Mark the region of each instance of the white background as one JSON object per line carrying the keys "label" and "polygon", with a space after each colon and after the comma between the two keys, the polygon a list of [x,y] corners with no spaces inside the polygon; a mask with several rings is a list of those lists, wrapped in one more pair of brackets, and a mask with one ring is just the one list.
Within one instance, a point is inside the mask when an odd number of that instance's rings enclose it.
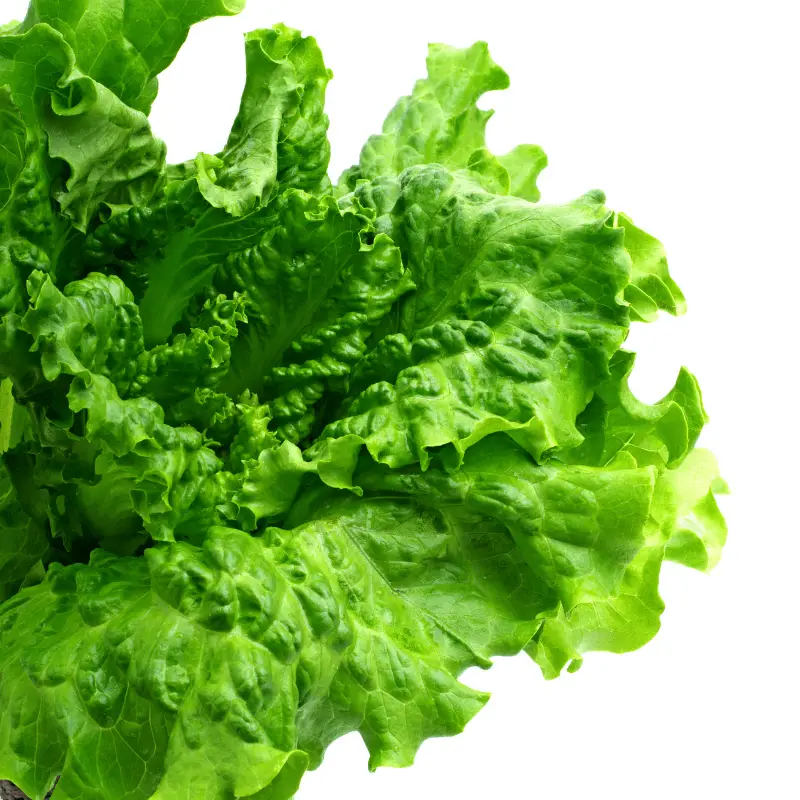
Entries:
{"label": "white background", "polygon": [[[581,672],[546,683],[528,658],[499,659],[491,672],[469,671],[464,682],[494,694],[487,708],[457,738],[424,743],[414,768],[367,773],[365,748],[356,734],[334,743],[321,770],[306,777],[298,800],[409,800],[546,798],[616,800],[783,798],[797,795],[798,708],[796,587],[800,573],[798,394],[798,271],[800,267],[799,132],[795,119],[800,80],[792,2],[785,2],[508,2],[312,0],[251,0],[245,14],[198,25],[164,79],[151,119],[174,161],[222,149],[245,76],[241,32],[282,21],[316,36],[336,77],[328,89],[334,176],[351,163],[396,99],[422,77],[428,40],[464,46],[485,38],[495,59],[512,75],[512,90],[488,96],[483,106],[498,109],[488,131],[491,149],[502,153],[521,141],[539,143],[551,160],[540,182],[544,202],[566,201],[596,186],[605,190],[610,204],[666,243],[672,272],[689,300],[689,315],[635,328],[627,345],[640,353],[631,385],[643,400],[654,401],[669,389],[682,363],[698,375],[712,420],[700,442],[716,452],[733,494],[722,502],[731,530],[722,562],[710,577],[666,564],[661,587],[667,606],[661,633],[644,650],[623,656],[590,653]],[[2,18],[24,14],[25,0],[2,0]]]}

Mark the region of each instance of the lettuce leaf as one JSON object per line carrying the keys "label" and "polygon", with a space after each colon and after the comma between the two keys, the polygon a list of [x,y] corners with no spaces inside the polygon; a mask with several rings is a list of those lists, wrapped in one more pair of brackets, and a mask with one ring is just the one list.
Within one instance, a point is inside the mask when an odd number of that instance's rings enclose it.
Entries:
{"label": "lettuce leaf", "polygon": [[[120,559],[96,550],[89,565],[52,569],[42,585],[22,592],[1,610],[2,708],[15,710],[0,725],[0,773],[11,771],[29,794],[42,796],[60,773],[59,795],[77,798],[101,785],[104,794],[160,798],[253,796],[269,787],[274,798],[291,797],[306,766],[319,758],[330,737],[360,729],[371,752],[371,766],[409,764],[423,737],[458,733],[488,698],[459,684],[454,674],[471,659],[454,638],[450,655],[437,642],[448,635],[435,621],[370,577],[370,563],[348,539],[342,521],[304,525],[290,535],[271,531],[261,540],[225,528],[213,530],[202,549],[179,543],[148,551],[146,559]],[[25,742],[31,713],[38,717],[40,753]],[[119,748],[147,757],[118,761]],[[393,619],[391,626],[374,611],[377,607]]]}
{"label": "lettuce leaf", "polygon": [[327,426],[314,452],[324,450],[329,440],[356,436],[376,460],[396,468],[417,462],[427,465],[431,448],[451,445],[460,459],[467,448],[491,432],[506,431],[537,460],[554,449],[576,446],[582,438],[573,424],[607,371],[608,361],[627,335],[628,309],[617,300],[630,275],[630,261],[623,245],[623,234],[603,204],[603,196],[591,194],[564,206],[534,206],[523,200],[486,193],[468,177],[434,166],[410,168],[402,177],[394,233],[408,262],[417,290],[400,301],[397,333],[387,335],[354,369],[354,385],[367,387],[349,401],[341,418]]}
{"label": "lettuce leaf", "polygon": [[212,206],[224,209],[234,216],[240,216],[255,207],[264,205],[276,186],[312,189],[318,185],[327,172],[330,150],[327,135],[328,120],[323,111],[325,90],[331,74],[326,68],[314,38],[302,37],[299,31],[283,26],[255,31],[246,36],[247,79],[239,112],[224,151],[215,159],[199,156],[196,162],[200,191]]}
{"label": "lettuce leaf", "polygon": [[619,653],[643,647],[659,630],[664,604],[657,589],[662,562],[669,560],[702,570],[711,568],[717,561],[728,532],[715,498],[726,491],[713,456],[707,450],[693,449],[706,418],[697,382],[686,370],[682,370],[673,389],[659,402],[649,406],[633,397],[627,383],[633,364],[633,354],[620,350],[611,361],[610,375],[577,423],[585,438],[580,446],[559,456],[570,463],[649,466],[657,475],[644,534],[644,545],[624,571],[619,591],[597,601],[584,602],[572,607],[562,604],[547,617],[526,649],[548,678],[557,677],[565,666],[572,672],[581,666],[584,652],[602,650]]}
{"label": "lettuce leaf", "polygon": [[106,86],[81,73],[76,64],[74,51],[60,34],[47,24],[36,24],[21,32],[0,38],[0,85],[10,85],[12,97],[28,127],[38,131],[39,140],[46,134],[49,158],[64,161],[68,168],[68,178],[58,180],[54,196],[63,211],[81,231],[85,231],[92,217],[103,204],[142,204],[153,196],[159,185],[165,157],[165,145],[152,136],[147,118],[143,113],[126,105]]}
{"label": "lettuce leaf", "polygon": [[548,163],[544,152],[536,145],[521,145],[498,159],[486,149],[485,129],[494,112],[478,109],[477,102],[486,92],[508,88],[509,76],[491,59],[486,42],[479,42],[463,50],[440,44],[430,45],[427,62],[428,77],[417,82],[411,95],[401,99],[388,115],[381,134],[372,136],[362,150],[359,164],[344,173],[338,185],[339,193],[345,193],[356,188],[360,181],[374,181],[398,176],[409,167],[426,164],[440,164],[452,170],[468,169],[474,172],[490,191],[512,195],[534,202],[540,198],[535,178]]}
{"label": "lettuce leaf", "polygon": [[658,632],[664,603],[658,592],[659,572],[665,559],[703,570],[715,564],[726,537],[726,528],[715,499],[720,489],[716,462],[708,451],[696,450],[678,467],[664,471],[657,480],[643,547],[627,567],[617,593],[601,600],[580,603],[572,607],[562,605],[545,617],[543,624],[525,649],[541,668],[546,678],[556,678],[566,666],[571,673],[581,667],[584,653],[590,651],[627,652],[642,647]]}
{"label": "lettuce leaf", "polygon": [[93,0],[32,0],[22,28],[28,29],[38,24],[46,24],[61,34],[75,54],[78,67],[95,80],[105,86],[132,108],[147,113],[157,93],[157,76],[172,62],[193,24],[214,16],[236,14],[244,8],[245,0],[194,0],[190,2],[165,2],[157,0],[137,0],[123,4]]}

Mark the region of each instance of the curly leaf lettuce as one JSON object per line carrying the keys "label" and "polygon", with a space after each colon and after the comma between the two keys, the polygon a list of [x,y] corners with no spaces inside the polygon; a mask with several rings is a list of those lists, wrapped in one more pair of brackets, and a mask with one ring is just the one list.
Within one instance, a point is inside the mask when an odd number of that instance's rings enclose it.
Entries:
{"label": "curly leaf lettuce", "polygon": [[660,243],[592,192],[563,205],[539,204],[537,177],[548,161],[540,147],[524,144],[499,157],[487,149],[482,95],[508,86],[508,78],[481,42],[463,50],[432,44],[426,76],[395,106],[354,167],[332,182],[324,98],[331,77],[315,40],[281,24],[245,36],[247,80],[224,150],[170,166],[147,118],[163,71],[196,21],[241,10],[242,0],[33,0],[25,21],[0,27],[0,773],[38,800],[57,783],[53,800],[290,799],[336,737],[358,731],[368,748],[370,768],[410,765],[426,738],[458,734],[489,698],[459,680],[465,669],[526,651],[548,678],[577,669],[588,651],[632,651],[656,634],[664,606],[657,583],[665,560],[704,571],[717,564],[727,533],[716,499],[725,489],[712,454],[694,448],[707,418],[696,378],[683,369],[665,398],[648,406],[627,385],[635,356],[622,349],[631,325],[686,310]]}

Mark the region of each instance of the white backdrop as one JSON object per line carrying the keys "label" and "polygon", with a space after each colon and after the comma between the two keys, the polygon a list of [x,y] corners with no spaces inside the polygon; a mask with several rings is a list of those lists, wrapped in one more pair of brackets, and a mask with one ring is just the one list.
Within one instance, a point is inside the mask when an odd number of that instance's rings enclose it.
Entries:
{"label": "white backdrop", "polygon": [[[796,586],[800,573],[798,479],[797,317],[800,222],[797,107],[799,67],[789,2],[547,2],[412,0],[392,4],[357,0],[251,0],[245,14],[199,25],[164,77],[151,119],[174,161],[222,149],[245,77],[241,32],[281,21],[316,36],[336,77],[328,90],[334,174],[352,163],[395,100],[423,75],[427,41],[464,45],[487,39],[494,57],[512,76],[512,90],[488,96],[485,106],[498,109],[488,131],[491,148],[502,153],[521,141],[541,144],[551,160],[540,182],[544,202],[569,200],[596,186],[606,191],[609,203],[665,242],[673,275],[689,299],[689,316],[636,326],[628,345],[640,354],[631,384],[643,400],[654,401],[670,388],[682,363],[698,375],[712,420],[700,442],[714,450],[734,494],[722,501],[731,532],[722,562],[710,577],[667,564],[661,590],[667,605],[661,633],[644,650],[623,656],[590,653],[581,672],[546,683],[528,658],[499,659],[491,672],[469,671],[464,682],[494,694],[488,706],[458,738],[426,742],[413,769],[366,772],[366,749],[355,734],[333,744],[320,771],[307,776],[297,800],[537,798],[648,800],[787,797],[797,790],[797,772],[789,767],[797,749]],[[24,14],[25,0],[0,0],[1,18]]]}

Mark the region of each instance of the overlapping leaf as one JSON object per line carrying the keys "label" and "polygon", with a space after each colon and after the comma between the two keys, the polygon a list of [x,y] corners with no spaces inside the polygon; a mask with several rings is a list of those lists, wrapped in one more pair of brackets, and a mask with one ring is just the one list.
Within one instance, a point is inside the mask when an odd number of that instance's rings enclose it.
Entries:
{"label": "overlapping leaf", "polygon": [[303,192],[289,190],[274,206],[263,241],[255,248],[235,255],[226,262],[217,284],[224,289],[245,292],[249,300],[248,315],[250,322],[235,345],[230,377],[223,386],[233,396],[246,389],[266,393],[281,437],[296,442],[308,436],[314,420],[313,408],[328,384],[343,387],[353,365],[363,356],[370,333],[400,297],[414,286],[403,266],[398,248],[384,235],[371,233],[370,220],[358,206],[342,211],[333,197],[316,198]]}
{"label": "overlapping leaf", "polygon": [[[165,146],[151,134],[147,116],[126,105],[106,86],[81,73],[76,66],[74,53],[61,34],[47,24],[37,24],[20,32],[0,38],[0,86],[9,85],[12,97],[32,135],[44,146],[43,133],[47,136],[47,151],[50,158],[66,162],[67,174],[54,194],[63,211],[82,231],[102,204],[140,204],[152,197],[159,185],[164,164]],[[57,165],[47,165],[52,174],[58,175]]]}
{"label": "overlapping leaf", "polygon": [[626,336],[627,310],[617,300],[629,277],[629,259],[624,248],[622,231],[614,227],[600,196],[590,194],[566,206],[534,206],[522,200],[485,193],[465,175],[454,175],[438,166],[409,169],[403,179],[403,190],[395,212],[395,229],[417,289],[400,303],[397,334],[387,336],[354,370],[352,385],[364,390],[345,407],[344,417],[328,425],[316,450],[324,449],[329,438],[358,437],[377,461],[396,467],[418,462],[426,466],[429,449],[451,444],[459,455],[490,432],[507,431],[537,459],[555,448],[575,446],[581,438],[573,423],[607,371],[607,362]]}
{"label": "overlapping leaf", "polygon": [[129,0],[125,3],[108,2],[104,0],[32,0],[22,30],[44,22],[60,33],[74,52],[78,68],[107,87],[131,108],[147,113],[157,93],[157,75],[172,62],[193,24],[214,16],[235,14],[244,8],[244,0],[192,0],[188,2],[165,2],[161,0]]}

